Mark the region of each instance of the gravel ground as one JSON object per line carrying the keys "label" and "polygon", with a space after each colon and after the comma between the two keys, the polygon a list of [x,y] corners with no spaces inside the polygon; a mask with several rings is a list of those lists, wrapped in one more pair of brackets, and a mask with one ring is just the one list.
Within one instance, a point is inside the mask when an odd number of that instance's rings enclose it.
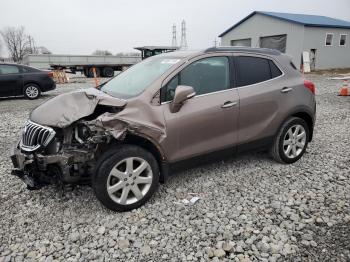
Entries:
{"label": "gravel ground", "polygon": [[[56,90],[43,96],[40,100],[30,101],[21,98],[0,100],[0,261],[17,261],[28,260],[51,261],[55,260],[76,261],[94,260],[145,261],[203,261],[207,260],[260,261],[350,261],[350,132],[350,98],[337,96],[340,86],[340,82],[328,80],[323,75],[307,75],[317,85],[317,118],[314,140],[301,160],[291,165],[282,165],[272,161],[266,153],[247,153],[233,158],[184,171],[172,176],[146,205],[134,211],[125,213],[114,213],[106,209],[96,200],[90,187],[83,186],[68,190],[62,195],[55,187],[47,187],[38,191],[27,191],[21,182],[10,175],[11,165],[8,157],[11,146],[17,139],[30,110],[52,96],[82,87],[93,86],[93,81],[60,85]],[[201,197],[195,204],[183,204],[182,199],[189,199],[193,196]]]}

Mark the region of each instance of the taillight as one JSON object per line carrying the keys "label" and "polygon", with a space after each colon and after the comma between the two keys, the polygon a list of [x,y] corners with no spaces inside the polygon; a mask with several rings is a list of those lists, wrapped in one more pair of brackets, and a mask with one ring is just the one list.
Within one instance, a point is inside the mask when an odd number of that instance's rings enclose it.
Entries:
{"label": "taillight", "polygon": [[308,89],[315,95],[316,88],[315,86],[313,82],[312,84],[312,82],[308,80],[304,80],[304,86]]}
{"label": "taillight", "polygon": [[53,72],[49,71],[51,72],[48,72],[48,76],[52,78],[54,77],[54,76]]}

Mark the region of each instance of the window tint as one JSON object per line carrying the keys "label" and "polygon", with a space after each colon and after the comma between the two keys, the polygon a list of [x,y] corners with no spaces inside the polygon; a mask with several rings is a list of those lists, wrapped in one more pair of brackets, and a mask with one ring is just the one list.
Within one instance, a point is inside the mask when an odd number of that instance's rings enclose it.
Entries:
{"label": "window tint", "polygon": [[325,43],[326,46],[332,46],[333,36],[333,34],[326,34],[326,38]]}
{"label": "window tint", "polygon": [[282,75],[282,73],[279,68],[275,64],[275,63],[268,59],[256,57],[244,56],[239,56],[234,58],[236,67],[236,83],[237,87],[249,85],[265,81]]}
{"label": "window tint", "polygon": [[270,73],[269,61],[266,59],[256,57],[243,56],[239,57],[236,57],[235,60],[237,67],[237,86],[243,86],[265,81],[271,78]]}
{"label": "window tint", "polygon": [[175,92],[175,88],[179,85],[185,85],[192,86],[196,92],[196,95],[199,95],[224,90],[230,87],[229,68],[229,61],[227,57],[211,57],[196,61],[185,68],[164,87],[162,91],[162,101],[171,101],[173,98]]}
{"label": "window tint", "polygon": [[14,74],[19,73],[19,70],[17,66],[7,65],[0,65],[0,74]]}
{"label": "window tint", "polygon": [[283,74],[282,73],[279,68],[275,65],[275,63],[270,60],[269,59],[269,63],[271,72],[271,78],[274,78],[279,76]]}

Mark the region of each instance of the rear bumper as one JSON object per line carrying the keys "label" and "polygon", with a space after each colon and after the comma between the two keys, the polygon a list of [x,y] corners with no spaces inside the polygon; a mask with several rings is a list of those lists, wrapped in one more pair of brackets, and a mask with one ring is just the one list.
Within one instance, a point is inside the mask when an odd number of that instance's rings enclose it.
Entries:
{"label": "rear bumper", "polygon": [[312,130],[311,128],[310,133],[309,142],[312,142],[314,134],[314,130],[316,119],[316,110],[317,112],[316,100],[313,101],[314,105],[314,109],[312,119]]}
{"label": "rear bumper", "polygon": [[42,86],[41,87],[41,91],[44,92],[50,91],[56,89],[56,83],[52,80],[53,81]]}

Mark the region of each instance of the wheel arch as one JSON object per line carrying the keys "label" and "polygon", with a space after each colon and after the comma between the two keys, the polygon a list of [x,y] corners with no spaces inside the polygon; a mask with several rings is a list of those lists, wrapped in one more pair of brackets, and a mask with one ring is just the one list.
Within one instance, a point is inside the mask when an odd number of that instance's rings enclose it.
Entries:
{"label": "wheel arch", "polygon": [[293,117],[297,117],[302,119],[307,123],[309,130],[310,134],[309,138],[309,142],[311,142],[313,137],[314,125],[315,118],[311,116],[313,115],[309,109],[302,107],[290,112],[290,113],[283,121],[280,126],[278,130],[280,129],[283,124],[288,118]]}
{"label": "wheel arch", "polygon": [[160,146],[150,138],[147,137],[139,134],[132,134],[128,133],[125,138],[123,142],[127,144],[131,144],[139,146],[144,149],[150,152],[156,159],[159,166],[160,174],[160,182],[165,182],[166,178],[168,175],[168,166],[166,158],[164,152]]}
{"label": "wheel arch", "polygon": [[298,117],[302,119],[307,123],[309,130],[310,134],[309,138],[309,142],[311,142],[313,137],[314,123],[314,121],[310,114],[304,111],[305,112],[299,112],[292,115],[292,117]]}
{"label": "wheel arch", "polygon": [[29,86],[27,85],[33,84],[39,87],[40,91],[42,91],[42,87],[41,86],[38,82],[31,80],[29,81],[27,81],[23,83],[23,93],[25,90],[26,86]]}

